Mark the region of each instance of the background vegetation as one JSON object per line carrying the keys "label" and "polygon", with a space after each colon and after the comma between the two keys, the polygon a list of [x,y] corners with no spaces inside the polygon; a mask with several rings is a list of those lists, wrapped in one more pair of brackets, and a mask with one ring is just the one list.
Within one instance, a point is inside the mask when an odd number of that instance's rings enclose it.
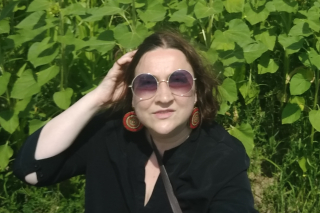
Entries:
{"label": "background vegetation", "polygon": [[0,212],[83,212],[84,198],[84,177],[77,177],[51,187],[37,188],[25,185],[13,176],[11,167],[14,156],[26,137],[87,93],[96,87],[116,59],[126,52],[137,47],[147,35],[159,29],[173,28],[178,30],[190,40],[213,67],[221,82],[219,90],[222,95],[222,106],[217,119],[229,132],[242,141],[251,159],[251,165],[249,173],[255,198],[256,208],[262,212],[318,212],[320,208],[319,200],[320,114],[319,106],[320,30],[320,0],[143,0],[1,0],[0,5],[0,183]]}

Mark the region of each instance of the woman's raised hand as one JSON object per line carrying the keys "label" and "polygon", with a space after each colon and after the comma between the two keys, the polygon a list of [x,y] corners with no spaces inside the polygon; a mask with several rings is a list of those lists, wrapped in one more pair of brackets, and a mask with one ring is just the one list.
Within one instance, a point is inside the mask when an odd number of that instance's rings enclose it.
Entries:
{"label": "woman's raised hand", "polygon": [[123,82],[119,82],[122,78],[123,80],[123,75],[125,75],[125,69],[132,60],[132,59],[136,52],[136,50],[132,51],[125,54],[115,62],[113,66],[100,84],[96,89],[92,91],[92,93],[96,98],[97,103],[96,101],[97,106],[101,106],[112,103],[112,102],[117,101],[124,90],[126,89]]}

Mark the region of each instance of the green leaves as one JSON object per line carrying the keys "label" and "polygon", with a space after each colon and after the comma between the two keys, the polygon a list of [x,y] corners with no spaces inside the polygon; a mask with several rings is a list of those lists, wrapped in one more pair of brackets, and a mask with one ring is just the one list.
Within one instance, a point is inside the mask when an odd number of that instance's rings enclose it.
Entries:
{"label": "green leaves", "polygon": [[123,47],[130,49],[137,47],[143,40],[148,34],[148,30],[141,24],[137,26],[135,31],[129,31],[128,27],[124,25],[120,24],[122,25],[118,25],[114,30],[114,36]]}
{"label": "green leaves", "polygon": [[8,33],[10,32],[10,28],[9,21],[7,20],[0,20],[0,34]]}
{"label": "green leaves", "polygon": [[64,90],[59,92],[55,92],[53,96],[53,99],[56,105],[60,108],[65,110],[66,109],[71,105],[71,98],[73,94],[73,89],[71,88],[67,88]]}
{"label": "green leaves", "polygon": [[301,111],[300,107],[296,104],[287,103],[287,104],[283,110],[282,113],[282,124],[289,124],[293,123],[299,119],[301,115]]}
{"label": "green leaves", "polygon": [[288,54],[292,54],[299,51],[300,49],[301,48],[302,48],[304,40],[302,36],[289,36],[289,37],[283,34],[280,34],[278,38],[279,43],[283,46],[284,50],[287,51]]}
{"label": "green leaves", "polygon": [[238,125],[235,127],[231,126],[231,130],[229,130],[229,133],[236,138],[241,141],[245,148],[248,156],[251,157],[254,146],[254,142],[253,137],[254,139],[254,133],[250,124],[246,123],[242,123],[239,127]]}
{"label": "green leaves", "polygon": [[224,0],[224,5],[228,13],[233,13],[242,12],[243,10],[245,1],[243,0],[226,0],[225,2]]}
{"label": "green leaves", "polygon": [[39,86],[42,86],[48,82],[53,78],[59,73],[59,67],[55,65],[52,66],[44,70],[37,73],[37,81]]}
{"label": "green leaves", "polygon": [[13,114],[15,113],[11,111],[4,111],[0,112],[0,124],[3,129],[11,134],[14,132],[19,125],[19,120],[17,114]]}
{"label": "green leaves", "polygon": [[248,25],[242,20],[240,19],[234,19],[229,22],[229,28],[228,30],[224,32],[224,35],[231,40],[235,42],[241,47],[243,47],[249,44],[254,42],[250,35],[251,35]]}
{"label": "green leaves", "polygon": [[40,92],[40,87],[34,78],[32,71],[33,70],[27,69],[29,70],[24,71],[21,77],[14,83],[11,93],[11,97],[14,98],[19,99],[23,99],[27,97],[29,97],[39,92]]}
{"label": "green leaves", "polygon": [[309,113],[309,120],[313,127],[314,128],[319,132],[320,132],[320,110],[311,110]]}
{"label": "green leaves", "polygon": [[36,42],[29,48],[28,55],[28,59],[34,66],[35,67],[45,64],[47,64],[53,61],[59,53],[59,51],[57,43],[53,42],[50,42],[51,38],[49,36],[42,41],[40,42]]}
{"label": "green leaves", "polygon": [[297,1],[293,0],[273,0],[274,7],[275,7],[277,11],[282,12],[284,12],[293,13],[298,11],[298,5]]}
{"label": "green leaves", "polygon": [[237,100],[238,98],[237,93],[237,89],[235,81],[230,78],[226,78],[223,82],[222,85],[218,86],[219,93],[220,93],[223,99],[231,103]]}
{"label": "green leaves", "polygon": [[10,73],[6,72],[5,71],[1,77],[0,75],[0,96],[7,90],[7,86],[9,82],[11,75]]}
{"label": "green leaves", "polygon": [[270,54],[269,52],[265,52],[260,58],[258,66],[258,74],[273,73],[275,73],[279,68],[279,67],[278,63],[273,60],[275,59],[270,58]]}
{"label": "green leaves", "polygon": [[146,10],[137,10],[140,18],[146,23],[149,22],[160,22],[160,21],[164,20],[166,14],[166,10],[164,7],[160,2],[156,1],[149,1]]}
{"label": "green leaves", "polygon": [[4,171],[7,166],[9,162],[9,160],[12,156],[13,155],[13,151],[11,147],[8,145],[8,141],[6,144],[2,145],[0,145],[0,171]]}
{"label": "green leaves", "polygon": [[52,3],[50,1],[44,0],[33,0],[29,6],[27,12],[32,12],[36,11],[45,10],[49,8]]}
{"label": "green leaves", "polygon": [[309,80],[305,78],[305,76],[301,73],[296,73],[292,78],[290,82],[290,93],[293,95],[300,95],[307,91],[310,88],[311,84]]}
{"label": "green leaves", "polygon": [[213,15],[215,12],[214,8],[206,6],[206,2],[204,2],[198,1],[195,6],[194,10],[195,16],[199,19],[207,17]]}
{"label": "green leaves", "polygon": [[267,7],[263,7],[256,9],[252,7],[251,2],[250,4],[249,2],[245,4],[244,11],[244,17],[249,21],[251,25],[255,25],[256,24],[264,21],[268,18],[269,14],[269,9],[268,11]]}

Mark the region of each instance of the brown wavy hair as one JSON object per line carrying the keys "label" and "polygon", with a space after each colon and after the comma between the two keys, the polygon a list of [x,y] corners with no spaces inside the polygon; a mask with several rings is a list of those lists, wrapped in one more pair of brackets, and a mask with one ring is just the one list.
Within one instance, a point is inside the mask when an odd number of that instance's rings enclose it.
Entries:
{"label": "brown wavy hair", "polygon": [[147,52],[160,48],[168,49],[170,48],[179,50],[183,52],[193,69],[196,80],[195,82],[196,86],[197,101],[196,105],[199,109],[200,113],[201,122],[210,123],[213,121],[219,109],[218,94],[218,88],[217,90],[218,82],[211,71],[209,66],[204,64],[204,62],[193,46],[188,43],[179,33],[170,31],[163,31],[154,33],[145,39],[141,45],[138,48],[131,62],[128,66],[122,79],[127,89],[122,94],[118,102],[114,103],[112,107],[115,111],[123,110],[124,113],[132,110],[132,93],[128,87],[131,83],[135,75],[135,69],[141,58]]}

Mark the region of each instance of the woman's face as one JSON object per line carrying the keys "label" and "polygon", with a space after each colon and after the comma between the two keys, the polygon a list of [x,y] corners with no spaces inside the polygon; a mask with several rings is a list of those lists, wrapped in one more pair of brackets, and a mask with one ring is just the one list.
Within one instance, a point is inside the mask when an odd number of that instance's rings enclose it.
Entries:
{"label": "woman's face", "polygon": [[184,54],[180,51],[176,49],[168,49],[158,48],[143,55],[135,69],[135,76],[144,73],[149,73],[156,77],[159,82],[157,91],[153,97],[149,99],[141,99],[133,94],[132,105],[140,121],[148,130],[157,133],[155,134],[165,135],[177,133],[188,129],[187,123],[192,112],[197,99],[195,91],[195,84],[193,81],[193,86],[190,92],[181,96],[173,94],[172,93],[166,82],[160,82],[163,80],[167,80],[171,73],[179,69],[186,70],[190,72],[194,79],[194,73]]}

